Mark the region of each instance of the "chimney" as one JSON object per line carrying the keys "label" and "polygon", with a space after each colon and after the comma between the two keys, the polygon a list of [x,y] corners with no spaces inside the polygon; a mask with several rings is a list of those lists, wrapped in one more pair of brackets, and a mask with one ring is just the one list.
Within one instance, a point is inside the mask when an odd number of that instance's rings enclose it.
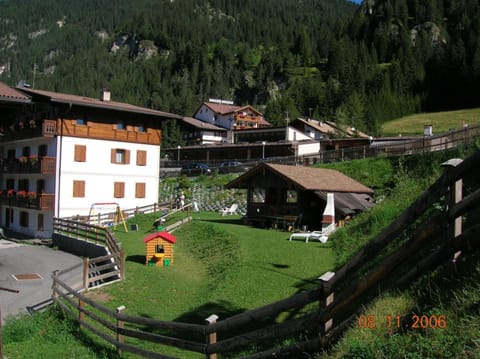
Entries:
{"label": "chimney", "polygon": [[110,89],[104,88],[100,90],[100,100],[105,102],[110,101],[111,95]]}
{"label": "chimney", "polygon": [[325,209],[323,213],[322,222],[322,228],[326,227],[334,223],[335,223],[335,213],[334,198],[334,194],[332,193],[327,193],[327,201]]}

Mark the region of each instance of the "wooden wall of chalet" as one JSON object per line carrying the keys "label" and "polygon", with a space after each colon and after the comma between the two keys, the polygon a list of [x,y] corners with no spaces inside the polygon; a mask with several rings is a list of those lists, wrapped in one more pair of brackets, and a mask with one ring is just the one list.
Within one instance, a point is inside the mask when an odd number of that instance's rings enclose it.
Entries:
{"label": "wooden wall of chalet", "polygon": [[102,122],[86,121],[85,124],[77,124],[77,119],[57,119],[57,133],[74,137],[81,137],[105,140],[110,140],[131,142],[155,145],[161,145],[161,130],[147,127],[144,128],[144,131],[140,131],[140,127],[130,125],[126,122],[125,129],[117,129],[117,123],[106,123]]}

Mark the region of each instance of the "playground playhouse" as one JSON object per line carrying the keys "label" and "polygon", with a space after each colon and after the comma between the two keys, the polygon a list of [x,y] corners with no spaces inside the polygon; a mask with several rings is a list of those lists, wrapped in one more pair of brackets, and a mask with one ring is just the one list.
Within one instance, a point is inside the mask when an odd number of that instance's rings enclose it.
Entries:
{"label": "playground playhouse", "polygon": [[169,233],[165,231],[156,232],[145,237],[144,242],[146,245],[146,265],[151,266],[168,266],[173,265],[173,246],[176,242],[176,237]]}

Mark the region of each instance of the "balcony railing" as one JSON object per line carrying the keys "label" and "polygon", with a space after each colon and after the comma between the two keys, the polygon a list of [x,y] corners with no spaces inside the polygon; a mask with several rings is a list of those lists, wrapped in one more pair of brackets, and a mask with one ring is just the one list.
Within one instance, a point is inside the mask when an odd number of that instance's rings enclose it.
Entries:
{"label": "balcony railing", "polygon": [[24,157],[26,158],[5,160],[0,167],[0,171],[4,173],[38,173],[47,175],[55,173],[56,163],[56,157],[41,157],[40,159],[36,158],[28,158]]}
{"label": "balcony railing", "polygon": [[24,196],[26,197],[19,197],[15,195],[9,196],[4,194],[0,195],[0,204],[5,205],[12,207],[28,208],[32,209],[43,210],[54,210],[55,202],[55,195],[42,193],[32,197]]}
{"label": "balcony railing", "polygon": [[0,136],[0,141],[4,142],[37,137],[53,137],[56,133],[56,121],[44,119],[39,121],[31,121],[27,123],[20,122],[16,124],[13,124],[3,129],[3,131]]}

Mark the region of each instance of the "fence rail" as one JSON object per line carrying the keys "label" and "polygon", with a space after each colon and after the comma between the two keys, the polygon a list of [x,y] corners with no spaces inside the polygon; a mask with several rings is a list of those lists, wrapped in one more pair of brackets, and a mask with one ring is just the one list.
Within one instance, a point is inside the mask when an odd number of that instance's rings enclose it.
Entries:
{"label": "fence rail", "polygon": [[[189,352],[203,353],[206,358],[215,358],[219,354],[227,354],[250,359],[278,357],[292,357],[299,353],[322,350],[346,330],[362,308],[378,295],[378,291],[407,285],[423,274],[444,265],[454,265],[452,259],[459,255],[469,255],[470,248],[480,248],[480,225],[470,218],[472,213],[480,208],[480,183],[476,169],[480,164],[480,151],[466,160],[446,163],[445,173],[390,225],[359,251],[343,266],[320,277],[317,288],[303,291],[283,300],[220,320],[214,315],[207,318],[205,324],[194,324],[173,322],[123,315],[124,306],[113,311],[102,306],[69,287],[61,279],[61,272],[53,276],[53,298],[74,319],[83,327],[116,347],[118,351],[132,352],[148,358],[173,358],[151,348],[151,343],[170,346]],[[293,344],[282,344],[285,338],[302,338]],[[462,185],[466,179],[468,186]],[[84,229],[74,229],[87,233]]]}

